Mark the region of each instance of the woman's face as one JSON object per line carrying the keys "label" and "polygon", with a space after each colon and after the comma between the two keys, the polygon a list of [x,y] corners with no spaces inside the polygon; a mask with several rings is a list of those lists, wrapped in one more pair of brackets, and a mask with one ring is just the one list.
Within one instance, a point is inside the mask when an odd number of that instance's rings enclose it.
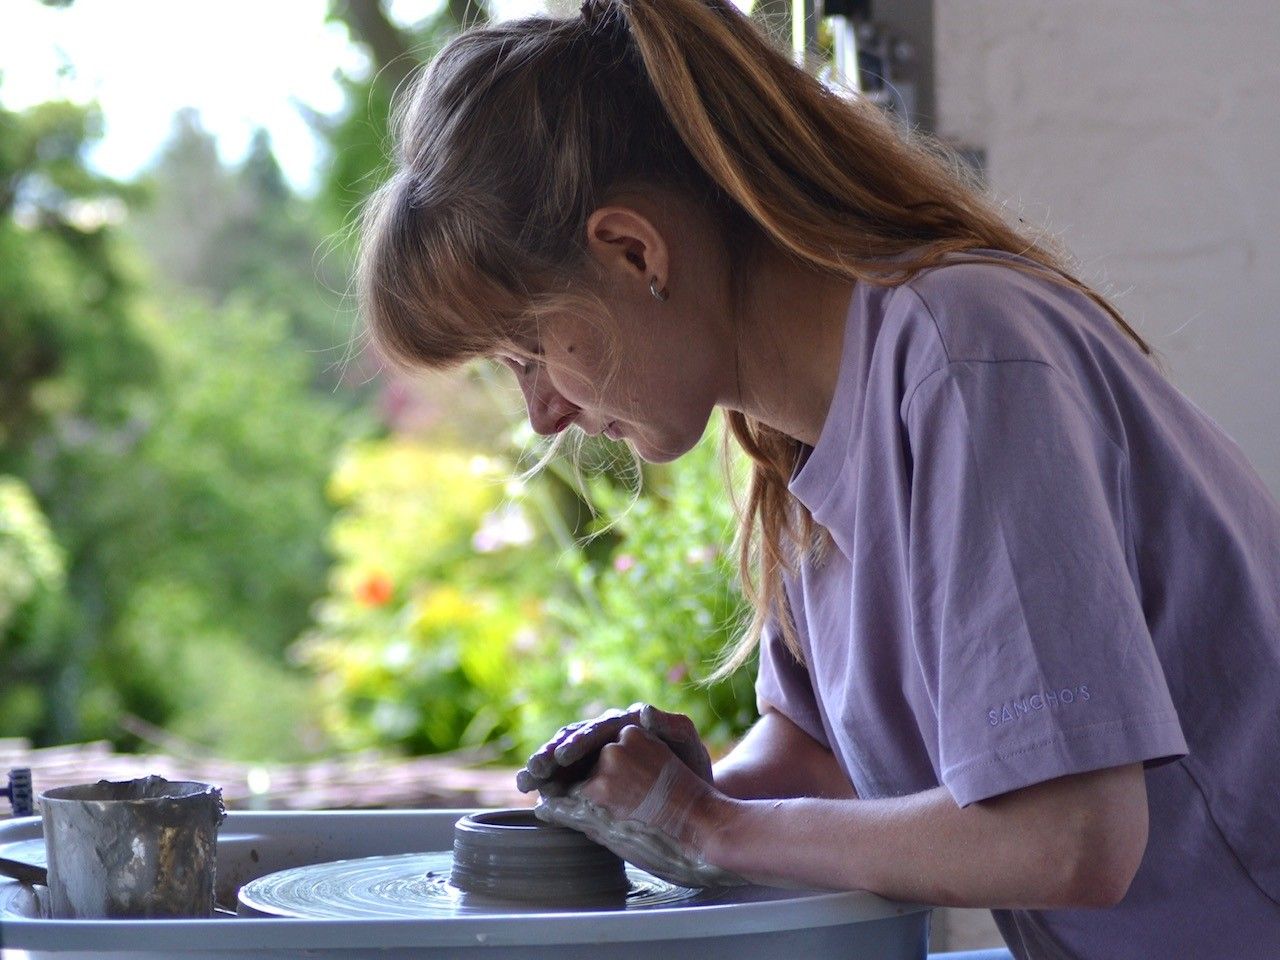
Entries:
{"label": "woman's face", "polygon": [[[587,246],[595,268],[592,282],[601,292],[607,316],[592,319],[570,312],[543,319],[525,358],[505,357],[521,385],[533,429],[548,436],[575,424],[586,432],[629,441],[638,455],[649,462],[666,462],[684,454],[700,440],[715,404],[727,396],[734,381],[733,325],[729,322],[728,273],[725,254],[710,223],[693,206],[669,195],[631,196],[626,203],[602,207],[587,222]],[[649,289],[653,279],[668,295],[661,301]]]}
{"label": "woman's face", "polygon": [[501,358],[515,375],[524,396],[531,425],[538,434],[551,435],[575,425],[588,434],[628,441],[640,457],[649,462],[667,462],[685,453],[700,440],[716,400],[715,355],[711,344],[701,342],[690,323],[682,324],[688,335],[680,336],[681,322],[673,315],[662,315],[667,305],[654,300],[652,309],[643,304],[612,304],[612,316],[594,320],[571,314],[546,319],[528,357],[505,356]]}

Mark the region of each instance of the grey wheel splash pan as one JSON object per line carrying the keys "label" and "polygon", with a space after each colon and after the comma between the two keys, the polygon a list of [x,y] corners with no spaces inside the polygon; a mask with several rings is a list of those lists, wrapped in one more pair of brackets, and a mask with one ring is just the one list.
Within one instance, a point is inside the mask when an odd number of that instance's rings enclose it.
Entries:
{"label": "grey wheel splash pan", "polygon": [[[702,960],[713,957],[890,960],[921,960],[927,953],[929,907],[891,902],[866,892],[830,892],[744,888],[734,901],[627,911],[493,913],[424,920],[263,919],[58,921],[35,917],[30,886],[0,877],[0,947],[29,951],[33,960],[51,956],[64,960],[140,960],[144,958],[357,958],[376,952],[384,960],[474,956],[507,960],[584,960],[604,957],[622,960]],[[442,811],[230,813],[220,833],[218,849],[218,900],[233,904],[237,888],[253,879],[292,867],[335,860],[450,849],[455,821],[471,810]],[[42,831],[38,817],[0,822],[0,855],[29,860]]]}

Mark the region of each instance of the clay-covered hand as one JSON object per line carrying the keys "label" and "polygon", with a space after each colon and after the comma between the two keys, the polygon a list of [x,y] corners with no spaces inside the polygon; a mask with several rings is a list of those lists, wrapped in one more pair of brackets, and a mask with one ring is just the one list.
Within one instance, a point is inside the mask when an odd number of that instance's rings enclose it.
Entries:
{"label": "clay-covered hand", "polygon": [[517,788],[526,793],[536,789],[544,796],[564,795],[571,786],[590,775],[600,751],[608,744],[616,742],[626,726],[638,726],[664,742],[685,765],[707,783],[712,783],[712,768],[710,758],[692,721],[685,715],[666,712],[645,703],[636,703],[624,710],[610,710],[593,719],[573,723],[561,728],[553,737],[529,758],[524,769],[517,773]]}
{"label": "clay-covered hand", "polygon": [[682,761],[663,740],[635,724],[623,726],[616,740],[601,747],[592,775],[557,796],[544,793],[534,813],[543,820],[579,830],[624,859],[672,883],[693,887],[741,884],[744,880],[706,861],[704,850],[707,837],[720,826],[732,803]]}

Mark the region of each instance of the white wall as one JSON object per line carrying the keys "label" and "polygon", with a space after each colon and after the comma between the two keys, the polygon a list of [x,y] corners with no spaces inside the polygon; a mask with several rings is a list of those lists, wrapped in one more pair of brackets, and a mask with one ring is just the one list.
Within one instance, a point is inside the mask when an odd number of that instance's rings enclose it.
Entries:
{"label": "white wall", "polygon": [[1056,231],[1084,264],[1084,279],[1100,287],[1164,357],[1174,381],[1240,444],[1276,495],[1280,498],[1280,1],[1266,0],[933,0],[938,130],[986,150],[988,179],[997,195],[1023,205],[1022,216]]}

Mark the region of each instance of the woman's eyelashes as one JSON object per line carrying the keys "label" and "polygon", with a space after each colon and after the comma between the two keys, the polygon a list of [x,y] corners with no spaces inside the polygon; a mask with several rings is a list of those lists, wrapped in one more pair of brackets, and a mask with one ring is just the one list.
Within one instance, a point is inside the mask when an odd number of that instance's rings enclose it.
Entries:
{"label": "woman's eyelashes", "polygon": [[540,361],[541,351],[537,352],[529,356],[502,355],[497,359],[519,376],[526,376],[532,373]]}

